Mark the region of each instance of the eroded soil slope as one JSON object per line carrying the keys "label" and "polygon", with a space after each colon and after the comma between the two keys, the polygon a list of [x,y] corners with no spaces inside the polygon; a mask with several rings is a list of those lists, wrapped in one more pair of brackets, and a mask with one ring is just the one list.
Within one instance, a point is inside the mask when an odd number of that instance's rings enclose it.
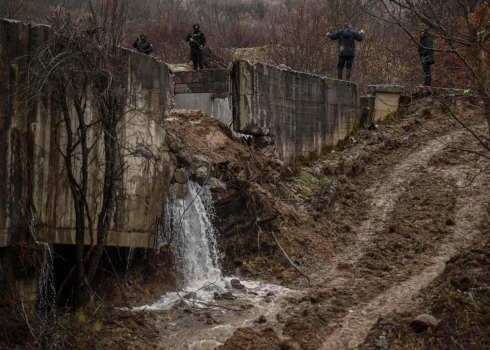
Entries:
{"label": "eroded soil slope", "polygon": [[[305,249],[298,257],[298,261],[313,281],[313,288],[306,288],[303,280],[283,271],[269,277],[274,281],[301,289],[300,297],[293,297],[277,316],[278,324],[274,326],[284,348],[313,349],[347,349],[359,346],[380,316],[409,309],[413,303],[412,298],[443,272],[447,260],[462,251],[481,248],[488,239],[488,231],[483,229],[488,220],[487,210],[490,181],[488,172],[482,172],[488,165],[488,160],[476,153],[484,151],[473,136],[454,123],[441,106],[421,102],[396,117],[396,121],[372,131],[361,131],[352,138],[344,151],[337,151],[301,169],[297,177],[285,182],[284,191],[306,221],[296,226],[279,225],[280,235],[322,239],[322,247],[330,246],[330,250]],[[455,112],[482,134],[486,133],[486,127],[471,106],[453,106]],[[240,337],[229,338],[222,349],[240,349]],[[270,325],[257,326],[257,331]],[[304,233],[309,231],[314,238]]]}

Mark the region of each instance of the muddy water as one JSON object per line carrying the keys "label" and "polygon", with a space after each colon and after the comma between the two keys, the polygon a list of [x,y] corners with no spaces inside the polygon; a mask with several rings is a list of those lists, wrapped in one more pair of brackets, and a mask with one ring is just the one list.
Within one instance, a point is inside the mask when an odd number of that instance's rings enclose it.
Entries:
{"label": "muddy water", "polygon": [[[157,327],[161,334],[162,339],[161,348],[168,349],[190,349],[195,350],[214,349],[225,342],[238,328],[256,326],[260,317],[267,320],[267,326],[277,328],[278,324],[276,316],[286,302],[286,297],[295,295],[295,291],[278,286],[254,282],[240,281],[246,287],[240,290],[234,289],[226,289],[237,299],[233,300],[208,300],[204,302],[188,301],[185,305],[177,303],[178,307],[172,307],[158,311],[157,320]],[[155,306],[150,309],[155,310]]]}

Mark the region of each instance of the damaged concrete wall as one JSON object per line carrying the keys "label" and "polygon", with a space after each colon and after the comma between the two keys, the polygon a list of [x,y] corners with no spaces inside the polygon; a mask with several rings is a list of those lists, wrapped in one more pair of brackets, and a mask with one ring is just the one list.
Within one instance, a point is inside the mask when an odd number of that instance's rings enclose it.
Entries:
{"label": "damaged concrete wall", "polygon": [[232,81],[234,131],[272,139],[274,144],[276,155],[287,164],[299,156],[307,156],[313,153],[318,153],[326,146],[332,146],[349,134],[355,123],[360,117],[359,95],[357,85],[350,82],[325,78],[320,76],[302,73],[260,63],[253,64],[244,60],[236,60],[233,66]]}
{"label": "damaged concrete wall", "polygon": [[227,69],[208,69],[210,70],[184,71],[174,73],[175,87],[175,109],[192,109],[201,110],[209,116],[222,122],[228,126],[232,120],[232,115],[230,105],[230,71]]}
{"label": "damaged concrete wall", "polygon": [[[57,149],[56,143],[63,143],[61,133],[55,132],[61,111],[48,91],[42,101],[33,102],[27,100],[29,58],[34,52],[50,35],[50,27],[26,25],[16,21],[0,20],[0,247],[18,243],[28,220],[32,218],[36,226],[35,236],[55,244],[75,244],[75,215],[63,160]],[[127,60],[127,97],[118,132],[119,141],[122,149],[121,162],[125,164],[122,178],[118,186],[116,212],[109,239],[109,245],[145,247],[153,246],[158,222],[171,171],[170,157],[164,143],[166,134],[163,126],[165,117],[173,106],[173,81],[172,74],[166,65],[149,56],[122,49],[120,54]],[[94,128],[90,138],[97,141],[91,152],[92,163],[89,170],[91,178],[89,185],[89,207],[94,221],[101,206],[101,189],[100,183],[103,178],[103,143],[100,132]],[[86,243],[90,244],[90,237],[86,234]]]}

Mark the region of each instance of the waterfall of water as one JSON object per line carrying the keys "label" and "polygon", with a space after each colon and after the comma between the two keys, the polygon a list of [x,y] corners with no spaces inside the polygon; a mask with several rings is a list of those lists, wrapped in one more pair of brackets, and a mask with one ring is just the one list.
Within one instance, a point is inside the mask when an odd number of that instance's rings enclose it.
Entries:
{"label": "waterfall of water", "polygon": [[[210,191],[206,186],[202,187],[189,180],[188,185],[188,192],[185,198],[176,198],[174,194],[164,203],[162,218],[159,229],[158,246],[170,244],[176,256],[179,280],[178,288],[182,293],[167,293],[157,302],[152,305],[142,306],[133,310],[156,310],[163,309],[184,301],[191,303],[198,307],[202,303],[207,304],[214,301],[216,292],[223,292],[232,288],[231,277],[223,277],[219,260],[216,236],[216,230],[213,224],[215,212]],[[245,288],[239,290],[233,289],[234,294],[239,293],[251,303],[262,303],[269,304],[264,299],[270,300],[270,291],[281,294],[285,289],[279,286],[268,285],[255,282],[241,281]]]}
{"label": "waterfall of water", "polygon": [[212,221],[214,213],[214,207],[212,202],[211,193],[207,187],[202,187],[193,182],[188,181],[188,194],[182,199],[171,199],[167,202],[166,215],[166,225],[169,230],[173,246],[178,256],[181,279],[179,287],[183,289],[190,289],[202,287],[207,282],[215,282],[221,277],[221,272],[217,250],[216,233]]}
{"label": "waterfall of water", "polygon": [[42,243],[43,259],[39,273],[39,294],[37,306],[37,311],[40,316],[44,319],[46,319],[50,313],[54,314],[55,308],[55,302],[56,294],[54,277],[53,258],[52,252],[49,244],[45,243]]}

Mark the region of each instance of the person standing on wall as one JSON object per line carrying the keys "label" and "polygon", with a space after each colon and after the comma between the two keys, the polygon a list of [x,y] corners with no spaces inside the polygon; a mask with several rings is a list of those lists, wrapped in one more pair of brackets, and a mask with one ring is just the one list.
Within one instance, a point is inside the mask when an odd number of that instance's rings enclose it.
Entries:
{"label": "person standing on wall", "polygon": [[147,38],[145,34],[140,34],[133,43],[133,46],[137,51],[148,55],[153,52],[153,47],[151,43],[147,41]]}
{"label": "person standing on wall", "polygon": [[423,86],[431,86],[432,78],[431,65],[435,63],[433,48],[433,39],[429,28],[423,29],[420,39],[420,44],[418,48],[418,52],[421,60],[422,66],[424,73],[424,81]]}
{"label": "person standing on wall", "polygon": [[190,54],[193,65],[194,70],[198,70],[197,69],[199,65],[199,69],[204,69],[203,62],[203,50],[206,43],[206,39],[204,33],[200,29],[199,24],[193,24],[193,30],[190,34],[186,35],[188,36],[184,39],[189,42],[191,51]]}
{"label": "person standing on wall", "polygon": [[327,33],[328,37],[333,40],[338,40],[338,59],[337,63],[338,75],[338,79],[342,79],[342,75],[344,66],[346,66],[346,80],[350,80],[352,72],[352,68],[355,56],[355,41],[362,41],[364,37],[364,33],[363,29],[358,32],[351,29],[349,24],[345,24],[344,28],[334,33]]}

